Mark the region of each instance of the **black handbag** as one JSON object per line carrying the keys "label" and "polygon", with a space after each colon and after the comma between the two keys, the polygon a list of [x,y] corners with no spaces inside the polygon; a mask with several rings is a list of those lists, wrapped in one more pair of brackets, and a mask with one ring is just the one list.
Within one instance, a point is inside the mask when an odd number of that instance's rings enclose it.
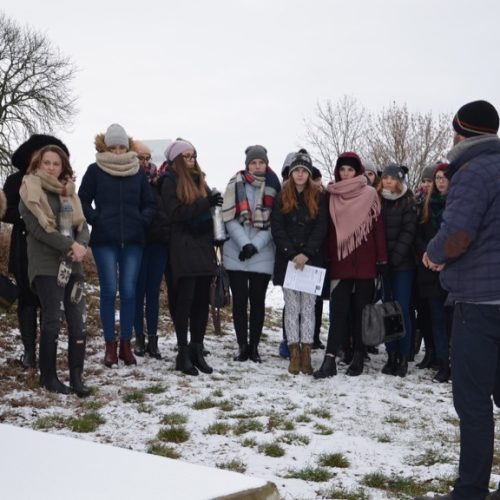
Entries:
{"label": "black handbag", "polygon": [[11,280],[6,276],[0,273],[0,307],[5,309],[9,309],[14,303],[17,299],[19,295],[19,287]]}
{"label": "black handbag", "polygon": [[383,302],[376,302],[381,285],[381,280],[377,279],[375,290],[374,300],[372,304],[367,304],[362,311],[362,336],[363,344],[367,346],[376,346],[402,338],[405,334],[404,318],[400,304],[396,301],[381,303]]}
{"label": "black handbag", "polygon": [[221,321],[220,310],[225,307],[229,306],[231,303],[231,298],[229,282],[229,277],[223,263],[223,256],[221,247],[217,247],[216,251],[217,261],[217,265],[215,273],[211,280],[209,294],[209,299],[211,308],[215,334],[221,334]]}

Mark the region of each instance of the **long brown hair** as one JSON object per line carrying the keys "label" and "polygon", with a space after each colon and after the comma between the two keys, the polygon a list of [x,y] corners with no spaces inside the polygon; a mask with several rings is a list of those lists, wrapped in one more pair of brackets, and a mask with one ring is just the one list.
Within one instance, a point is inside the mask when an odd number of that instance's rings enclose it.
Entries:
{"label": "long brown hair", "polygon": [[[283,185],[282,194],[281,192],[282,209],[283,213],[287,214],[297,208],[298,204],[297,193],[293,179],[291,175]],[[315,218],[317,215],[319,210],[318,203],[318,198],[319,190],[318,186],[314,184],[309,176],[303,192],[304,194],[304,198],[308,213],[311,218]]]}
{"label": "long brown hair", "polygon": [[[173,171],[178,175],[178,181],[176,191],[176,195],[182,203],[191,204],[198,199],[203,197],[207,197],[208,193],[208,189],[205,181],[204,174],[201,170],[197,160],[195,160],[195,165],[193,169],[188,168],[182,155],[178,155],[175,159],[171,167]],[[192,172],[198,178],[196,183],[193,177]]]}
{"label": "long brown hair", "polygon": [[59,156],[61,160],[62,168],[61,173],[58,178],[59,181],[74,180],[74,173],[70,163],[69,158],[63,149],[55,145],[47,145],[42,148],[35,153],[32,158],[29,166],[26,172],[28,174],[34,173],[40,167],[43,156],[46,152],[51,152],[55,153]]}

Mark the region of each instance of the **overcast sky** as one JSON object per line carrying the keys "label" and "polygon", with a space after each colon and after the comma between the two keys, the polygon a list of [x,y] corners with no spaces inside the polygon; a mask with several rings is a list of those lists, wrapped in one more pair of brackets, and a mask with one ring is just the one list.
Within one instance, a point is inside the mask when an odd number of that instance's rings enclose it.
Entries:
{"label": "overcast sky", "polygon": [[42,31],[66,55],[70,56],[79,69],[73,85],[79,111],[70,130],[55,130],[70,149],[73,164],[80,178],[94,157],[93,137],[114,121],[123,125],[129,134],[138,139],[165,139],[180,136],[193,141],[209,184],[223,190],[230,176],[244,166],[244,149],[251,144],[261,143],[268,149],[271,166],[279,171],[287,153],[303,144],[303,119],[312,115],[317,101],[340,99],[344,94],[355,98],[373,113],[395,101],[417,111],[454,112],[465,102],[484,98],[500,108],[500,66],[496,52],[500,46],[500,2],[496,0],[341,0],[215,0],[69,1],[3,0],[0,7],[9,17]]}

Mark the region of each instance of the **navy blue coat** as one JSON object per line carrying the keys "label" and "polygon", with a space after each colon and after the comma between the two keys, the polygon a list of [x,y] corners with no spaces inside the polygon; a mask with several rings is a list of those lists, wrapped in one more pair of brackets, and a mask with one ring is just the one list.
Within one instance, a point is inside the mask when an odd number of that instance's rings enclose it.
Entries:
{"label": "navy blue coat", "polygon": [[[450,298],[458,302],[484,302],[500,300],[500,139],[493,135],[490,140],[465,148],[461,155],[449,165],[446,176],[451,179],[446,205],[440,230],[427,246],[428,255],[432,262],[446,264],[440,275],[442,286],[450,292]],[[462,148],[462,142],[455,147]]]}
{"label": "navy blue coat", "polygon": [[156,208],[156,204],[145,173],[141,169],[134,175],[125,177],[113,176],[105,172],[95,163],[89,166],[84,176],[78,193],[82,203],[83,211],[87,221],[92,227],[89,246],[112,244],[135,244],[144,245],[146,231],[153,218]]}

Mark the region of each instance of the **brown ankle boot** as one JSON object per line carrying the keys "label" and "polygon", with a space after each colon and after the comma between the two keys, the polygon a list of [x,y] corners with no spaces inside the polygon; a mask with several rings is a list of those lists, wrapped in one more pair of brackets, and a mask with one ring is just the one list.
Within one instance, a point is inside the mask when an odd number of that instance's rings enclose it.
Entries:
{"label": "brown ankle boot", "polygon": [[300,345],[297,343],[292,343],[288,345],[290,353],[290,361],[288,369],[289,373],[296,375],[300,372],[300,359],[301,355],[300,350]]}
{"label": "brown ankle boot", "polygon": [[126,365],[137,364],[136,359],[132,353],[131,344],[131,340],[124,340],[120,339],[119,352],[119,359],[122,359]]}
{"label": "brown ankle boot", "polygon": [[117,342],[115,341],[106,341],[106,346],[105,351],[104,362],[105,366],[111,368],[113,364],[118,365],[117,348]]}
{"label": "brown ankle boot", "polygon": [[301,348],[300,367],[301,372],[307,375],[312,375],[313,371],[311,363],[311,352],[312,344],[302,344]]}

